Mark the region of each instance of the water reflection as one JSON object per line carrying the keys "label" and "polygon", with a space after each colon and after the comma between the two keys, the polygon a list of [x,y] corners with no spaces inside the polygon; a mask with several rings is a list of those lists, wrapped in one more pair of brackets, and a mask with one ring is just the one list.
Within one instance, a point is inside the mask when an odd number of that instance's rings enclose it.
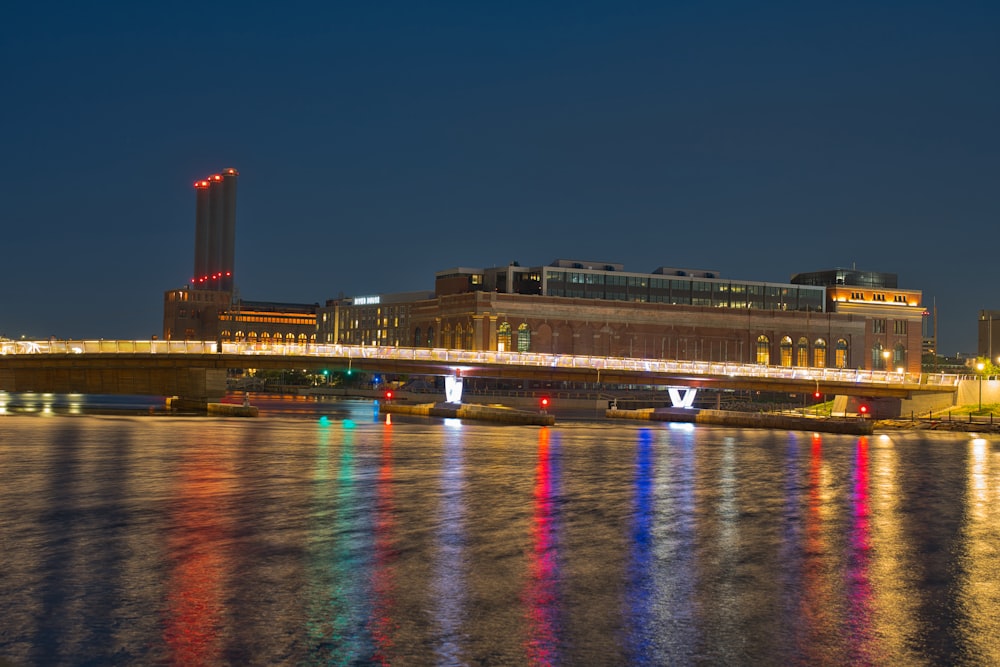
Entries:
{"label": "water reflection", "polygon": [[384,665],[391,664],[398,625],[396,618],[396,571],[398,551],[396,544],[396,523],[393,489],[393,446],[392,435],[394,427],[388,424],[382,430],[382,440],[375,488],[373,557],[371,580],[372,609],[368,627],[374,643],[373,662]]}
{"label": "water reflection", "polygon": [[992,443],[983,438],[977,437],[968,442],[967,451],[968,468],[966,521],[962,533],[963,547],[960,559],[963,571],[960,582],[959,603],[963,616],[961,626],[962,636],[970,638],[966,647],[967,660],[980,664],[1000,664],[1000,646],[996,640],[1000,635],[1000,550],[997,539],[1000,533],[1000,455]]}
{"label": "water reflection", "polygon": [[559,485],[558,440],[550,444],[550,428],[541,428],[538,432],[537,457],[533,498],[533,520],[531,526],[532,548],[530,556],[527,586],[524,596],[527,608],[528,632],[525,649],[528,663],[534,665],[550,665],[558,662],[560,634],[559,613],[560,608],[559,589],[559,536],[558,511],[555,505]]}
{"label": "water reflection", "polygon": [[0,417],[0,538],[6,553],[0,588],[0,658],[18,664],[968,664],[1000,664],[998,610],[1000,603],[1000,454],[990,439],[912,433],[872,438],[649,425],[577,425],[521,428],[406,420],[370,422],[369,403],[304,419],[219,420],[188,418],[45,416],[43,409]]}
{"label": "water reflection", "polygon": [[434,653],[439,664],[454,665],[466,663],[463,657],[463,647],[466,639],[462,629],[463,616],[468,612],[466,603],[465,530],[466,515],[465,504],[465,464],[461,430],[449,427],[444,435],[443,453],[439,475],[441,480],[437,525],[435,530],[436,556],[433,569],[432,596],[435,631]]}
{"label": "water reflection", "polygon": [[174,487],[174,496],[166,541],[166,560],[169,573],[165,602],[163,638],[168,651],[168,660],[173,664],[215,664],[221,661],[223,647],[220,640],[225,608],[226,580],[231,572],[230,555],[226,549],[230,536],[229,516],[224,509],[226,496],[232,492],[233,481],[228,477],[225,461],[207,447],[208,442],[200,442],[183,453]]}

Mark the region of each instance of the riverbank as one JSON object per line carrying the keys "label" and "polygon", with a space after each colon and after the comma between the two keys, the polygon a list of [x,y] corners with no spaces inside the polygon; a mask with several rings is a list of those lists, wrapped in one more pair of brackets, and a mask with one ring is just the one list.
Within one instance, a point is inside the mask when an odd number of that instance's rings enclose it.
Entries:
{"label": "riverbank", "polygon": [[381,406],[381,411],[390,414],[400,414],[446,418],[453,418],[521,425],[554,425],[555,421],[554,415],[548,413],[519,410],[499,405],[462,404],[441,402],[442,403],[412,404],[386,403]]}
{"label": "riverbank", "polygon": [[875,426],[875,421],[850,418],[812,417],[773,413],[757,413],[699,409],[669,408],[653,408],[633,410],[623,410],[611,408],[606,411],[606,417],[610,419],[628,419],[727,426],[741,428],[749,428],[814,431],[845,434],[866,435],[873,433]]}

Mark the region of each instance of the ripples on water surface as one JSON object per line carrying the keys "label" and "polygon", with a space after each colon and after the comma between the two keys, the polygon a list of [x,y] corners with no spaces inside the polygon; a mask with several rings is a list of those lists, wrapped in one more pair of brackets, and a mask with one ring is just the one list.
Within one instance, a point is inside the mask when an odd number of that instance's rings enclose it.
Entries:
{"label": "ripples on water surface", "polygon": [[369,403],[344,403],[288,418],[275,411],[257,420],[140,416],[0,415],[0,657],[16,665],[127,664],[361,664],[442,665],[593,664],[999,664],[1000,460],[997,443],[968,436],[902,433],[867,438],[665,425],[572,423],[546,428],[376,418]]}

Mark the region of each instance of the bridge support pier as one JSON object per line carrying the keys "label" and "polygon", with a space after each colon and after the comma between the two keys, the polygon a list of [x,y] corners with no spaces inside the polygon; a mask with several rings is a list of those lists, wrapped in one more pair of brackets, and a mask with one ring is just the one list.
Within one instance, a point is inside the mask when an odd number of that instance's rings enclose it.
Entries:
{"label": "bridge support pier", "polygon": [[0,391],[17,392],[33,392],[175,396],[201,404],[218,401],[226,394],[226,368],[156,367],[144,367],[126,368],[117,367],[112,360],[105,367],[79,368],[47,368],[42,366],[0,370]]}
{"label": "bridge support pier", "polygon": [[445,386],[446,402],[451,403],[462,403],[463,381],[461,377],[457,375],[453,376],[445,376]]}

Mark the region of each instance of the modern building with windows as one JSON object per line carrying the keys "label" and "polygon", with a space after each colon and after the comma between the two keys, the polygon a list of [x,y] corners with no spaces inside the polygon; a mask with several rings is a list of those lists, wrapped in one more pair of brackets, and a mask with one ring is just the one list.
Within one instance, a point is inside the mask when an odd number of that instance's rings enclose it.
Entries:
{"label": "modern building with windows", "polygon": [[410,346],[410,335],[409,322],[412,303],[433,299],[433,292],[415,291],[380,295],[371,295],[341,298],[327,301],[325,307],[320,308],[317,315],[319,340],[324,343],[336,343],[356,345],[391,346]]}
{"label": "modern building with windows", "polygon": [[793,284],[826,287],[826,307],[830,312],[860,315],[866,322],[863,344],[865,359],[862,367],[878,370],[905,370],[919,373],[923,348],[923,330],[925,313],[920,290],[898,288],[898,276],[892,273],[868,272],[851,269],[834,269],[822,271],[796,274],[791,280]]}

